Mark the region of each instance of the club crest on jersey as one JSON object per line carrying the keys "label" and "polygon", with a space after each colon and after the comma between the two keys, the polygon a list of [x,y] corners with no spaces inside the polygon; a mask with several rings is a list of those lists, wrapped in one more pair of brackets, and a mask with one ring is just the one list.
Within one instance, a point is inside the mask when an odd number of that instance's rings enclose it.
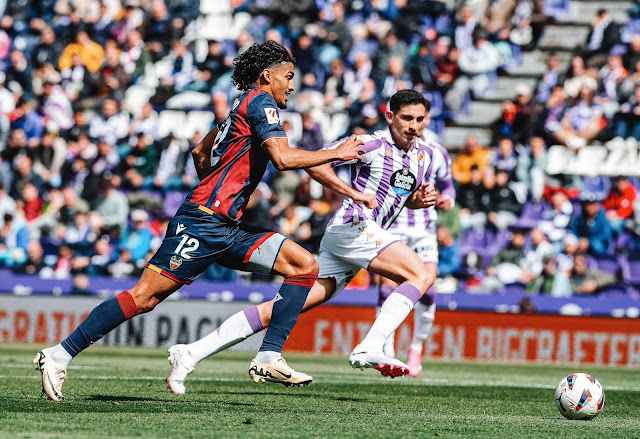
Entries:
{"label": "club crest on jersey", "polygon": [[390,183],[392,188],[397,194],[402,196],[407,195],[414,191],[417,179],[410,171],[408,167],[403,167],[403,169],[399,170],[392,174]]}
{"label": "club crest on jersey", "polygon": [[172,256],[170,260],[169,265],[170,270],[175,270],[179,268],[182,264],[182,259],[174,255],[175,256]]}
{"label": "club crest on jersey", "polygon": [[270,124],[276,124],[280,123],[277,111],[275,108],[265,108],[264,110],[267,118],[267,122]]}

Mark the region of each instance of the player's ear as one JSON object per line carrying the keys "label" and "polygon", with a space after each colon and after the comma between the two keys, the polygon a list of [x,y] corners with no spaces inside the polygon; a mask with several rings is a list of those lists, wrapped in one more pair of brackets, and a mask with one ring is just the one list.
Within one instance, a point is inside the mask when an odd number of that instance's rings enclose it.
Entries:
{"label": "player's ear", "polygon": [[270,84],[272,81],[272,73],[270,70],[266,69],[264,69],[261,75],[264,81],[268,84]]}
{"label": "player's ear", "polygon": [[391,124],[392,122],[393,116],[393,112],[389,111],[386,111],[385,113],[385,117],[388,124]]}

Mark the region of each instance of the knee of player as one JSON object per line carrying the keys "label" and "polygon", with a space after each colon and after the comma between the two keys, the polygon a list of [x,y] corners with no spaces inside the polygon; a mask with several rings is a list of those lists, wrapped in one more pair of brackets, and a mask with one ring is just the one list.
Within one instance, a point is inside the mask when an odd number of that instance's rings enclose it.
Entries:
{"label": "knee of player", "polygon": [[297,258],[297,263],[293,271],[295,272],[292,274],[312,274],[317,275],[319,272],[319,267],[314,257],[309,252],[305,252],[300,254],[299,258]]}
{"label": "knee of player", "polygon": [[425,269],[426,270],[420,270],[415,276],[416,285],[423,295],[435,282],[436,278],[435,274]]}

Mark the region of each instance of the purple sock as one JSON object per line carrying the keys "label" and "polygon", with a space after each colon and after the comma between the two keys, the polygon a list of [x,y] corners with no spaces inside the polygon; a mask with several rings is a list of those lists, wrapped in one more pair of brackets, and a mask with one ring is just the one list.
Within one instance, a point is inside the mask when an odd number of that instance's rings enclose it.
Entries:
{"label": "purple sock", "polygon": [[245,317],[246,317],[249,324],[254,332],[258,332],[264,329],[264,326],[260,317],[259,311],[257,306],[253,306],[244,310]]}
{"label": "purple sock", "polygon": [[432,285],[427,291],[421,298],[419,301],[423,304],[427,306],[427,307],[431,305],[435,302],[435,297],[436,291],[435,293],[435,289]]}
{"label": "purple sock", "polygon": [[379,291],[378,306],[382,306],[382,305],[393,291],[394,291],[393,287],[392,287],[388,285],[380,285],[379,287]]}
{"label": "purple sock", "polygon": [[393,292],[403,295],[412,301],[414,305],[419,301],[422,296],[421,292],[414,286],[410,284],[405,282],[397,287]]}

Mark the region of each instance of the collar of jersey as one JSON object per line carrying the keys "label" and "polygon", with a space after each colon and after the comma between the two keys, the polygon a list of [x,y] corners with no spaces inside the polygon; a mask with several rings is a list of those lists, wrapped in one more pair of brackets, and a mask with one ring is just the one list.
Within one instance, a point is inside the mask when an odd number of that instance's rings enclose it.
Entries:
{"label": "collar of jersey", "polygon": [[[386,128],[388,129],[381,131],[381,136],[387,143],[395,148],[403,154],[406,152],[398,147],[392,136],[390,131],[390,127]],[[418,139],[417,137],[413,142],[413,146],[406,154],[414,155],[418,153],[420,149]]]}

